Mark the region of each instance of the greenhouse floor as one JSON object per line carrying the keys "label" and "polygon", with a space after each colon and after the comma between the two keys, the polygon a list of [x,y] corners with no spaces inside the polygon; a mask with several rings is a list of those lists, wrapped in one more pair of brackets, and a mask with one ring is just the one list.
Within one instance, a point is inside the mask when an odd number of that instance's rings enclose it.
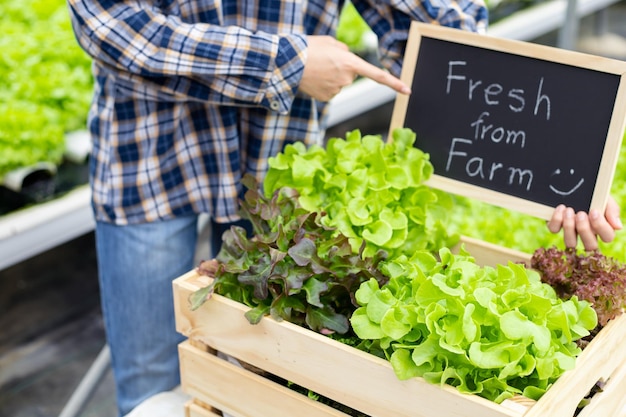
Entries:
{"label": "greenhouse floor", "polygon": [[[58,416],[78,384],[95,360],[105,343],[99,300],[93,233],[88,234],[0,272],[0,371],[0,417],[54,417]],[[111,372],[106,371],[78,417],[116,417],[115,396]],[[586,36],[592,33],[592,18],[584,18],[579,32],[585,36],[580,44],[585,51],[626,60],[626,42],[623,38]],[[373,114],[386,127],[389,110],[388,105],[382,113],[378,108],[362,119],[331,129],[329,135],[343,135],[347,130],[359,127],[365,133],[375,133],[369,130]],[[626,4],[622,2],[610,8],[608,21],[611,33],[626,37]],[[552,34],[537,42],[551,44],[557,36]]]}
{"label": "greenhouse floor", "polygon": [[[0,272],[0,355],[0,417],[42,417],[57,416],[83,376],[105,343],[102,319],[100,310],[93,234],[89,234]],[[88,403],[82,416],[115,416],[114,390],[111,373],[107,372]]]}

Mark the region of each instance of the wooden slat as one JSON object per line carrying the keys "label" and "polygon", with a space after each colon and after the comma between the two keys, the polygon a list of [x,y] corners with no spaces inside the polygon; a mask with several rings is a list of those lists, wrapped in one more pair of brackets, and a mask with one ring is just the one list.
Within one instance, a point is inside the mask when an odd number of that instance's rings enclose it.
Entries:
{"label": "wooden slat", "polygon": [[596,393],[592,398],[590,403],[579,413],[578,417],[626,417],[626,361],[622,361],[619,367],[613,372],[603,388],[602,392]]}
{"label": "wooden slat", "polygon": [[535,405],[536,401],[520,395],[517,395],[509,399],[504,400],[501,404],[504,407],[509,409],[514,410],[522,415],[527,412],[529,408]]}
{"label": "wooden slat", "polygon": [[[488,266],[495,266],[499,264],[505,265],[509,262],[522,263],[529,265],[530,263],[531,255],[523,252],[500,246],[477,239],[466,236],[461,236],[460,241],[458,246],[462,246],[474,257],[479,265]],[[458,248],[454,252],[458,252]]]}
{"label": "wooden slat", "polygon": [[193,347],[187,342],[182,342],[179,347],[179,352],[181,364],[181,384],[185,392],[235,417],[292,417],[296,416],[317,417],[348,417],[348,415],[305,396],[290,389],[222,359]]}
{"label": "wooden slat", "polygon": [[601,379],[608,379],[613,372],[626,360],[626,314],[622,314],[617,319],[610,321],[606,327],[594,338],[577,359],[575,369],[564,373],[555,383],[529,411],[524,417],[572,417],[577,406],[597,381]]}
{"label": "wooden slat", "polygon": [[202,406],[192,399],[185,404],[185,417],[221,417],[221,414],[219,414]]}

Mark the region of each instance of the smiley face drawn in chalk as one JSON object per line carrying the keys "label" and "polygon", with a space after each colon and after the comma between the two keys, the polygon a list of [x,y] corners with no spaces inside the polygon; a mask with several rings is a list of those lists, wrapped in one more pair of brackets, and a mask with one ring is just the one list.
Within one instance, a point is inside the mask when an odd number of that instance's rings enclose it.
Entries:
{"label": "smiley face drawn in chalk", "polygon": [[[549,186],[550,189],[555,193],[559,195],[566,196],[567,196],[573,193],[579,188],[581,187],[584,182],[584,178],[581,178],[570,190],[566,191],[560,190],[556,188],[551,184]],[[561,169],[557,169],[550,175],[553,176],[560,176],[562,173]],[[571,169],[569,170],[569,174],[572,178],[573,177],[575,173],[575,169]],[[562,174],[565,175],[567,174]]]}

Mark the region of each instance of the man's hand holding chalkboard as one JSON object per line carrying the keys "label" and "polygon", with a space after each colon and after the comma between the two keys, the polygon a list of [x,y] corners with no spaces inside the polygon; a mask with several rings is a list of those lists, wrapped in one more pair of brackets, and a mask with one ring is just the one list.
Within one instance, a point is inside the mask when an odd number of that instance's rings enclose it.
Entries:
{"label": "man's hand holding chalkboard", "polygon": [[572,248],[576,247],[579,236],[584,246],[585,250],[594,250],[598,248],[598,238],[605,242],[611,242],[615,236],[615,231],[622,229],[622,223],[620,219],[620,207],[611,196],[608,201],[604,216],[603,216],[596,210],[591,210],[589,214],[582,211],[575,213],[572,208],[559,205],[556,209],[551,219],[548,223],[549,230],[553,233],[558,233],[562,228],[564,235],[564,242],[567,247]]}

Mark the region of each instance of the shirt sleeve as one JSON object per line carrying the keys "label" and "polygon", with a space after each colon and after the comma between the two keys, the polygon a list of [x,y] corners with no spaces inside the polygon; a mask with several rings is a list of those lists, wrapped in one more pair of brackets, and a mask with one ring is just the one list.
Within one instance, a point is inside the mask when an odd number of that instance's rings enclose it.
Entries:
{"label": "shirt sleeve", "polygon": [[139,7],[140,2],[123,2],[107,0],[68,0],[72,24],[79,44],[93,58],[97,65],[112,69],[118,75],[133,83],[145,83],[149,89],[157,89],[159,97],[169,97],[173,100],[190,100],[206,101],[224,105],[239,105],[262,106],[284,114],[289,110],[300,80],[306,57],[306,38],[296,34],[277,35],[260,32],[254,33],[238,27],[204,23],[185,23],[179,17],[162,14],[152,6]]}
{"label": "shirt sleeve", "polygon": [[400,76],[403,58],[410,25],[412,20],[481,33],[486,33],[488,22],[488,10],[483,0],[417,0],[413,1],[393,0],[380,1],[372,0],[351,0],[359,12],[378,37],[379,43],[379,51],[381,63],[396,76]]}

